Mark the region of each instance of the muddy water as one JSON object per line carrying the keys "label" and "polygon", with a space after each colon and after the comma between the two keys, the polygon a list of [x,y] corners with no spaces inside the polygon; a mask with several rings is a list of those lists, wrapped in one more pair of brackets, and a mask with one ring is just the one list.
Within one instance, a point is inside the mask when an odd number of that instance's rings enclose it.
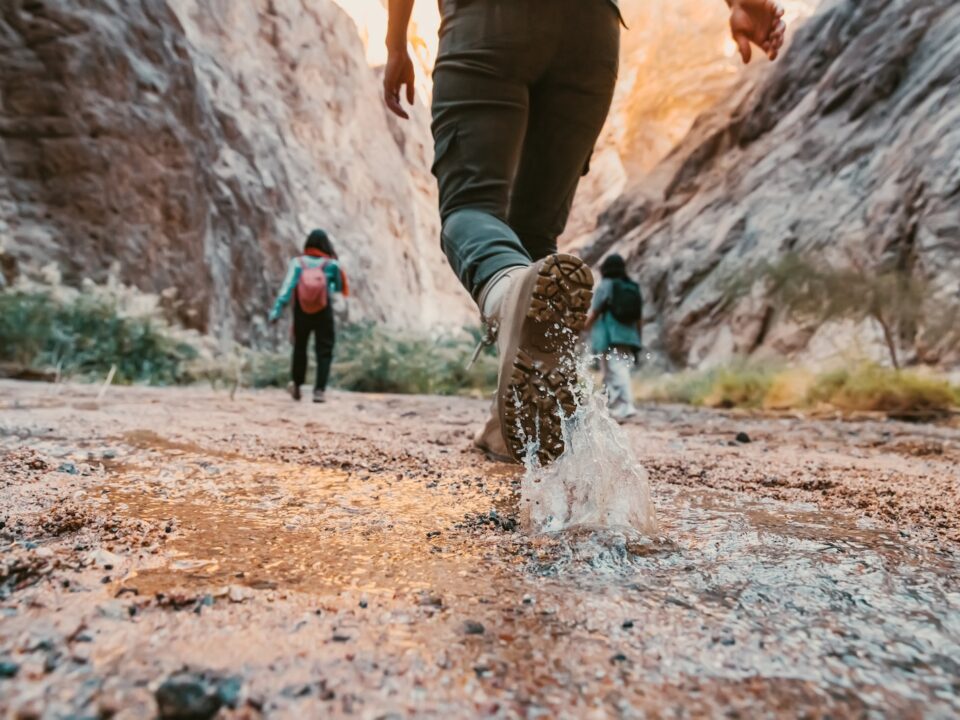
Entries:
{"label": "muddy water", "polygon": [[[513,470],[501,467],[484,485],[465,479],[409,477],[380,469],[363,477],[316,468],[200,456],[183,449],[116,468],[110,484],[100,490],[101,501],[121,515],[169,521],[178,529],[162,558],[116,582],[145,594],[183,588],[206,592],[228,585],[326,598],[324,602],[370,608],[370,615],[350,613],[352,650],[373,664],[381,657],[417,654],[418,679],[395,687],[393,700],[451,717],[482,706],[492,716],[640,716],[679,694],[690,715],[749,710],[751,693],[789,716],[797,703],[847,715],[951,717],[960,712],[960,558],[913,549],[907,538],[810,507],[744,500],[739,495],[654,488],[660,529],[656,540],[629,531],[577,529],[531,538],[477,518],[516,512],[491,487],[509,487]],[[408,618],[402,632],[391,630],[399,614]],[[421,608],[429,608],[423,627],[416,628]],[[325,669],[335,685],[336,670]]]}

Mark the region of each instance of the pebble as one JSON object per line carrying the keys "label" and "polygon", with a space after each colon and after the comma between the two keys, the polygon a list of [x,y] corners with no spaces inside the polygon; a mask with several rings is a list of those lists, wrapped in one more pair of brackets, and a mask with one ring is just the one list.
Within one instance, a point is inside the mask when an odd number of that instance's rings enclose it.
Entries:
{"label": "pebble", "polygon": [[474,620],[466,620],[463,625],[464,632],[469,635],[481,635],[485,633],[484,625]]}
{"label": "pebble", "polygon": [[0,678],[12,678],[16,676],[20,669],[20,664],[7,660],[0,660]]}
{"label": "pebble", "polygon": [[77,468],[75,464],[71,462],[63,462],[57,468],[58,472],[74,475],[78,474]]}
{"label": "pebble", "polygon": [[749,435],[745,432],[740,431],[736,436],[736,442],[744,444],[751,443],[752,441]]}
{"label": "pebble", "polygon": [[229,588],[227,595],[231,603],[241,603],[253,598],[253,592],[246,588],[232,584]]}
{"label": "pebble", "polygon": [[634,626],[634,621],[632,620],[625,620],[622,624],[622,628],[625,629],[632,629]]}
{"label": "pebble", "polygon": [[205,672],[181,671],[170,676],[160,685],[155,694],[158,708],[158,717],[162,720],[206,720],[214,717],[224,705],[233,708],[237,706],[242,688],[242,680],[239,676],[222,677]]}

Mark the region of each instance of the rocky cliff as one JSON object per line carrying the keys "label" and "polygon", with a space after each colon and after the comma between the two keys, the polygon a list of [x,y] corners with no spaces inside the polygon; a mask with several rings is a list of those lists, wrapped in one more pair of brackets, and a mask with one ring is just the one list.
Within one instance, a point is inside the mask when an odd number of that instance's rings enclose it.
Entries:
{"label": "rocky cliff", "polygon": [[104,278],[115,263],[123,280],[153,293],[173,288],[180,294],[183,320],[201,330],[248,339],[266,337],[261,320],[290,257],[311,227],[326,227],[335,238],[355,292],[354,315],[420,329],[444,322],[456,324],[470,318],[468,302],[445,265],[439,246],[426,117],[402,126],[388,119],[379,101],[377,73],[368,64],[354,23],[330,0],[252,0],[240,3],[223,0],[6,0],[0,7],[0,236],[22,274],[55,261],[69,281]]}
{"label": "rocky cliff", "polygon": [[[698,120],[688,136],[653,172],[630,183],[604,215],[585,252],[595,262],[612,249],[623,252],[643,285],[648,302],[649,339],[676,365],[697,365],[749,354],[799,355],[813,351],[832,333],[835,346],[870,328],[838,330],[798,324],[758,293],[737,303],[727,302],[722,288],[729,278],[752,262],[797,253],[834,265],[853,262],[871,272],[893,266],[927,281],[936,302],[960,302],[960,6],[953,0],[845,0],[829,2],[797,31],[786,54],[776,64],[753,67],[730,96]],[[960,349],[923,330],[904,340],[912,360],[946,363],[957,360]]]}

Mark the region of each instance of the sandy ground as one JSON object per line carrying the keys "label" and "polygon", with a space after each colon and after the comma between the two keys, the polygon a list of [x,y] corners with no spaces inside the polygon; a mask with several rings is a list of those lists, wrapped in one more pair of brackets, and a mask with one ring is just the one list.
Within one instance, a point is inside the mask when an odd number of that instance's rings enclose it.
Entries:
{"label": "sandy ground", "polygon": [[294,404],[280,392],[241,392],[235,399],[204,389],[112,388],[100,401],[95,387],[0,382],[0,715],[14,717],[150,717],[247,717],[691,717],[709,715],[858,717],[886,712],[903,717],[948,717],[960,708],[960,618],[960,428],[946,426],[774,418],[667,407],[648,407],[626,428],[635,452],[650,474],[663,532],[652,545],[602,548],[528,537],[516,527],[519,468],[487,462],[469,443],[487,404],[470,399],[332,394],[327,405]]}

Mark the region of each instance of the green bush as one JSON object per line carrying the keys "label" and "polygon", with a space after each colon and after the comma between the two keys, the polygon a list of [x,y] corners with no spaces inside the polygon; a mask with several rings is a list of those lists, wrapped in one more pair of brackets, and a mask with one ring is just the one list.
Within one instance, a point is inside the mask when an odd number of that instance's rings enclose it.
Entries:
{"label": "green bush", "polygon": [[63,302],[44,292],[15,291],[0,294],[0,361],[33,369],[58,368],[63,375],[102,377],[116,364],[115,383],[145,382],[156,384],[170,384],[184,381],[186,364],[197,356],[197,350],[188,344],[174,340],[166,333],[164,325],[148,318],[123,317],[110,299],[82,293],[71,302]]}
{"label": "green bush", "polygon": [[463,336],[443,335],[434,339],[391,331],[369,323],[346,326],[339,333],[331,380],[334,386],[346,390],[365,392],[454,395],[459,394],[481,394],[492,391],[496,385],[497,366],[495,356],[489,348],[468,371],[467,367],[479,335],[479,330],[471,329]]}
{"label": "green bush", "polygon": [[[184,384],[201,381],[223,386],[283,387],[289,382],[290,351],[263,352],[237,347],[227,353],[201,352],[202,338],[189,336],[189,341],[176,338],[184,335],[158,318],[124,315],[118,299],[95,288],[81,292],[16,291],[0,293],[0,362],[38,371],[58,369],[63,376],[101,380],[115,364],[117,368],[114,379],[117,383]],[[371,323],[339,327],[331,380],[333,386],[346,390],[387,393],[480,394],[492,391],[496,383],[497,365],[493,350],[487,349],[469,371],[466,367],[481,332],[477,329],[431,337],[387,330]]]}

